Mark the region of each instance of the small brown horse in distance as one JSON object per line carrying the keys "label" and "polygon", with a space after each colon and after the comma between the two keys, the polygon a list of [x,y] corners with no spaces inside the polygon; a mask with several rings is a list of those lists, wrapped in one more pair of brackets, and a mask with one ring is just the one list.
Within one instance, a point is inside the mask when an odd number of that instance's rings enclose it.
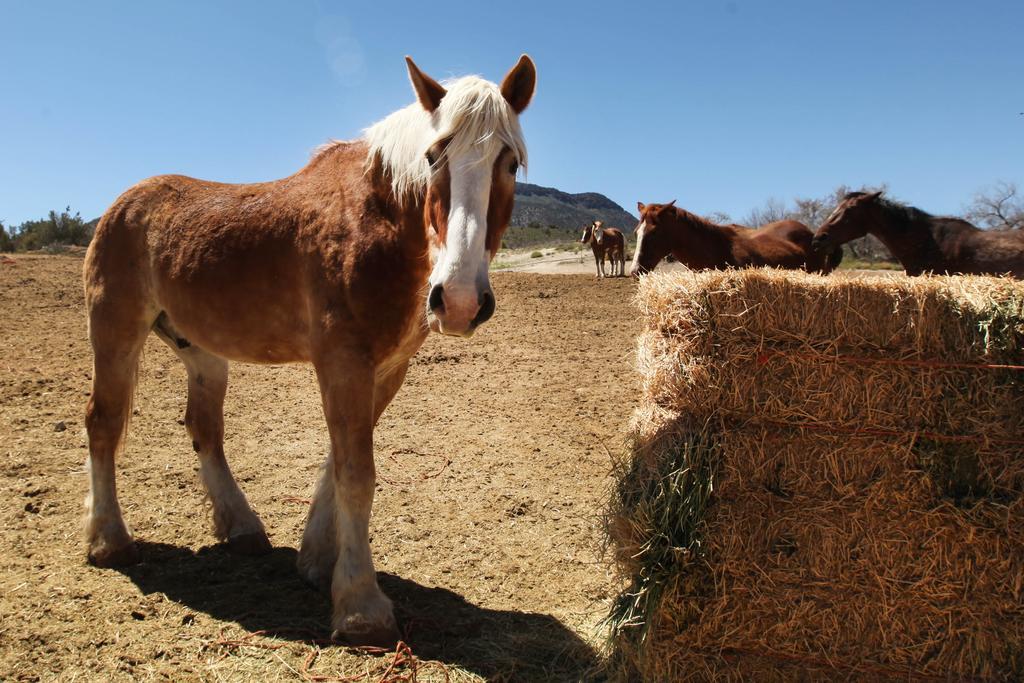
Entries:
{"label": "small brown horse in distance", "polygon": [[786,220],[770,223],[755,229],[737,225],[719,225],[675,206],[673,201],[667,204],[638,204],[640,221],[636,229],[637,241],[632,270],[634,276],[650,272],[669,252],[681,263],[692,269],[723,269],[729,267],[769,266],[827,274],[838,266],[842,258],[842,248],[834,248],[823,254],[813,251],[811,243],[814,234],[801,222]]}
{"label": "small brown horse in distance", "polygon": [[597,278],[606,277],[604,270],[604,262],[607,255],[611,263],[611,277],[624,276],[625,252],[625,238],[622,232],[616,228],[603,228],[603,221],[595,221],[589,225],[584,227],[580,243],[590,243],[595,259],[597,270]]}
{"label": "small brown horse in distance", "polygon": [[1024,280],[1024,231],[1002,231],[982,230],[959,218],[933,216],[917,208],[900,204],[883,197],[881,192],[853,192],[846,195],[834,211],[818,229],[814,238],[814,248],[825,251],[870,233],[879,239],[900,262],[908,275],[914,276],[926,273],[1009,275]]}
{"label": "small brown horse in distance", "polygon": [[[360,140],[327,144],[302,170],[284,180],[235,186],[179,176],[161,176],[142,181],[119,197],[100,220],[84,264],[85,295],[94,360],[93,390],[86,411],[91,475],[87,525],[88,557],[100,567],[129,563],[139,557],[116,495],[114,457],[129,418],[139,355],[152,330],[184,362],[188,377],[186,424],[213,509],[214,533],[234,550],[254,554],[271,550],[265,528],[235,481],[225,459],[223,409],[230,360],[258,363],[311,362],[315,369],[330,437],[330,450],[311,503],[298,560],[299,573],[312,584],[331,587],[333,636],[351,644],[392,645],[399,635],[391,603],[378,586],[369,543],[369,522],[375,487],[373,432],[378,419],[403,382],[409,361],[431,331],[467,337],[495,311],[487,272],[511,216],[517,170],[527,159],[518,117],[532,99],[537,74],[533,62],[524,55],[499,86],[474,76],[438,84],[407,58],[408,73],[418,101],[371,126]],[[268,468],[294,467],[268,454]]]}

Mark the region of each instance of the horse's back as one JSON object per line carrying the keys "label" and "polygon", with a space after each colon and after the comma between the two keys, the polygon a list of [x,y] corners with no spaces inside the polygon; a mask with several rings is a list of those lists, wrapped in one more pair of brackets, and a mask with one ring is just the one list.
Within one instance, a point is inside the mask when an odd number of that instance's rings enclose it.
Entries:
{"label": "horse's back", "polygon": [[948,255],[951,271],[972,274],[987,275],[999,275],[1008,273],[1019,279],[1024,279],[1024,230],[1007,231],[982,230],[956,219],[950,219],[945,231],[942,248]]}
{"label": "horse's back", "polygon": [[805,225],[799,221],[791,220],[784,220],[766,224],[755,229],[755,236],[769,236],[780,239],[784,239],[801,245],[805,244],[809,246],[813,237],[813,232]]}
{"label": "horse's back", "polygon": [[[189,342],[228,358],[264,362],[304,360],[309,356],[308,339],[311,306],[344,287],[340,279],[354,277],[342,262],[354,253],[374,253],[353,243],[380,239],[378,233],[361,231],[361,223],[372,219],[366,208],[362,160],[356,153],[348,164],[341,151],[328,151],[333,160],[317,169],[318,158],[297,174],[280,180],[250,184],[227,184],[177,175],[156,176],[140,182],[123,193],[103,215],[86,258],[85,277],[87,300],[98,298],[100,292],[110,292],[119,310],[131,310],[144,319],[164,312]],[[312,277],[318,277],[331,286],[311,287]]]}
{"label": "horse's back", "polygon": [[618,228],[606,228],[604,231],[604,241],[608,248],[614,250],[624,250],[625,238],[623,233]]}
{"label": "horse's back", "polygon": [[280,239],[294,221],[285,203],[273,195],[280,194],[279,181],[253,184],[230,184],[207,181],[180,175],[160,175],[141,181],[124,192],[101,217],[88,251],[86,263],[87,282],[90,276],[103,277],[113,269],[162,270],[179,277],[193,277],[199,268],[210,268],[229,255],[235,260],[239,254],[279,249],[290,240]]}
{"label": "horse's back", "polygon": [[[826,268],[826,255],[817,255],[812,248],[813,232],[802,223],[794,220],[784,220],[767,224],[750,230],[744,241],[748,252],[747,257],[753,265],[766,265],[794,269],[803,269],[813,272],[826,272],[832,268]],[[743,235],[742,231],[737,230],[737,235]]]}
{"label": "horse's back", "polygon": [[208,256],[228,251],[235,257],[246,250],[262,248],[267,242],[280,249],[282,241],[295,242],[300,226],[318,227],[324,219],[341,228],[358,225],[365,212],[364,200],[370,191],[364,168],[365,144],[335,142],[317,154],[309,164],[294,175],[267,182],[236,184],[212,181],[181,175],[161,175],[148,178],[127,189],[103,215],[95,233],[101,245],[121,234],[143,234],[151,250],[183,254],[200,248]]}

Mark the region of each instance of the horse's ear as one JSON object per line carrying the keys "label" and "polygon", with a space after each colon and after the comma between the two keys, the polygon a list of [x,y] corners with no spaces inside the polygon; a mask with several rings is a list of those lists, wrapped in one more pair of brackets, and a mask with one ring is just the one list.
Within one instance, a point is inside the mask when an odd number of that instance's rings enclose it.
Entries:
{"label": "horse's ear", "polygon": [[409,56],[405,56],[410,80],[419,101],[426,111],[432,113],[438,108],[447,91],[436,81],[421,71]]}
{"label": "horse's ear", "polygon": [[877,191],[869,194],[868,194],[866,198],[872,201],[879,199],[883,193],[883,191]]}
{"label": "horse's ear", "polygon": [[536,84],[536,67],[529,55],[523,54],[515,65],[503,79],[500,89],[502,94],[512,107],[518,115],[527,108],[533,96]]}
{"label": "horse's ear", "polygon": [[676,200],[677,199],[673,199],[665,205],[667,207],[665,208],[673,207],[675,206]]}
{"label": "horse's ear", "polygon": [[647,207],[641,202],[639,201],[638,200],[637,205],[638,212],[642,215]]}

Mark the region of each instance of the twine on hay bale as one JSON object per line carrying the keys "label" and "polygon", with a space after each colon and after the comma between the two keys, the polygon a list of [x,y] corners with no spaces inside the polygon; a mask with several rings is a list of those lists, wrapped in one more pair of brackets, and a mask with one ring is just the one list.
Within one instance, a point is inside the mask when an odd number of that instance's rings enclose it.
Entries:
{"label": "twine on hay bale", "polygon": [[621,676],[660,680],[727,678],[831,678],[927,680],[1021,678],[1024,669],[1024,283],[990,277],[834,278],[767,270],[656,274],[643,279],[636,299],[646,323],[637,345],[644,397],[632,420],[629,454],[618,466],[606,520],[610,550],[626,587],[610,612],[612,664]]}

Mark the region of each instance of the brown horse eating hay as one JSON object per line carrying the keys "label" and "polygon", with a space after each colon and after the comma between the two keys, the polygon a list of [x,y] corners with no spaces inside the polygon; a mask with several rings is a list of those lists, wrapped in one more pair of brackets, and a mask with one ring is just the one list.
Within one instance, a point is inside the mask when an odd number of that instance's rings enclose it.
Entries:
{"label": "brown horse eating hay", "polygon": [[621,231],[616,228],[604,228],[602,221],[595,221],[584,227],[580,243],[589,243],[594,254],[597,271],[597,278],[605,278],[604,263],[606,255],[611,263],[611,277],[624,276],[625,250],[625,238]]}
{"label": "brown horse eating hay", "polygon": [[720,269],[731,267],[768,266],[802,270],[827,274],[836,268],[842,259],[842,249],[837,247],[824,254],[815,253],[811,245],[813,234],[807,227],[797,221],[785,220],[767,224],[756,229],[735,225],[719,225],[674,206],[674,200],[666,204],[638,204],[640,221],[636,229],[637,239],[632,269],[634,277],[652,270],[669,252],[680,262],[692,269]]}
{"label": "brown horse eating hay", "polygon": [[114,458],[129,418],[139,356],[148,333],[153,330],[184,362],[188,376],[186,421],[212,507],[215,534],[242,553],[262,553],[271,549],[264,527],[232,476],[223,451],[223,406],[230,360],[260,363],[311,362],[315,368],[330,436],[330,451],[312,501],[298,559],[298,571],[311,583],[331,586],[333,635],[352,644],[393,645],[398,635],[391,602],[378,587],[369,545],[368,528],[375,483],[372,439],[375,423],[402,384],[409,360],[431,330],[468,337],[496,308],[487,271],[510,219],[517,171],[527,158],[518,117],[532,99],[536,80],[535,64],[524,54],[499,86],[472,76],[440,84],[406,60],[418,101],[371,126],[359,141],[328,143],[295,175],[268,183],[230,185],[177,176],[151,177],[123,193],[102,217],[86,257],[84,275],[90,339],[94,353],[93,390],[86,411],[91,475],[87,525],[88,558],[100,567],[134,562],[138,555],[116,497]]}
{"label": "brown horse eating hay", "polygon": [[1024,279],[1024,231],[1000,231],[982,230],[959,218],[933,216],[916,208],[900,204],[883,197],[881,192],[850,192],[814,234],[815,249],[828,250],[869,233],[878,238],[901,263],[908,275],[915,276],[925,272],[1000,275],[1008,274],[1019,279]]}

